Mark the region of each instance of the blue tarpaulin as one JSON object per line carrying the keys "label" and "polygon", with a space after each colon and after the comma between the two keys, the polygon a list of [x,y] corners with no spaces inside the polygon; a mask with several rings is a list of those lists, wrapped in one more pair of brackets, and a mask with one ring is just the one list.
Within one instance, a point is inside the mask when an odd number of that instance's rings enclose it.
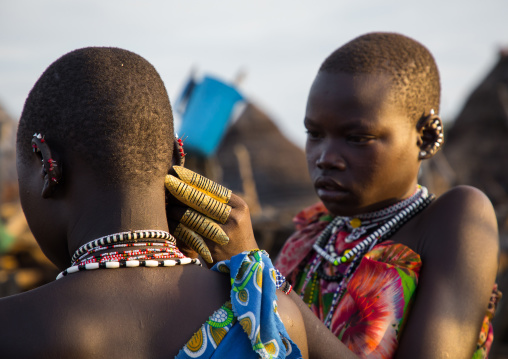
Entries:
{"label": "blue tarpaulin", "polygon": [[238,102],[243,100],[243,96],[232,86],[210,76],[205,76],[201,82],[196,82],[191,78],[182,92],[175,106],[175,110],[181,112],[182,116],[182,122],[178,134],[186,138],[184,146],[186,152],[201,156],[208,157],[215,152],[226,130],[234,107]]}

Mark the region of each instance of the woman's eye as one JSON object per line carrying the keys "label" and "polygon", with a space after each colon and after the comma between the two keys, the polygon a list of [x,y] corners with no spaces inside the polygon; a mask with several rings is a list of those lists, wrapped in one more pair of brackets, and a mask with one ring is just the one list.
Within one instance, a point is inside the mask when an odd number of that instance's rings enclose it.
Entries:
{"label": "woman's eye", "polygon": [[306,135],[307,133],[308,138],[312,139],[316,139],[320,137],[320,136],[319,132],[310,130],[306,130]]}
{"label": "woman's eye", "polygon": [[370,142],[375,139],[374,136],[366,135],[350,135],[352,136],[348,136],[347,140],[351,143],[358,144],[366,144]]}

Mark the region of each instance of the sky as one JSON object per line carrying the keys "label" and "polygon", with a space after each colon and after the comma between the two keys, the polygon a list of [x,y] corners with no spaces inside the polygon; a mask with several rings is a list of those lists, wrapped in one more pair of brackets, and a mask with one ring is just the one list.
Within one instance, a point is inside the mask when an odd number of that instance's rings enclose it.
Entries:
{"label": "sky", "polygon": [[171,100],[175,100],[193,68],[199,74],[210,74],[231,82],[242,72],[246,75],[239,88],[242,94],[270,115],[282,131],[296,144],[303,147],[305,140],[303,121],[308,91],[322,61],[334,50],[355,37],[371,31],[399,32],[420,41],[434,54],[441,73],[442,91],[441,114],[445,121],[454,119],[471,92],[497,62],[499,48],[508,47],[508,0],[429,0],[423,1],[399,0],[315,0],[311,1],[267,0],[248,1],[230,0],[121,0],[0,0],[0,103],[14,119],[19,118],[26,97],[39,76],[51,63],[64,54],[75,49],[90,46],[111,46],[123,48],[140,54],[155,66],[165,83]]}

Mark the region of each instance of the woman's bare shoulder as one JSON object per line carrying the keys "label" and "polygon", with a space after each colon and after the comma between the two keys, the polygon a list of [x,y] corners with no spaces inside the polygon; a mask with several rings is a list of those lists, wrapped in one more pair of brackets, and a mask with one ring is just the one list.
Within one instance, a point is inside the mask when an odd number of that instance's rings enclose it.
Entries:
{"label": "woman's bare shoulder", "polygon": [[484,215],[495,215],[492,204],[486,195],[480,189],[467,185],[460,185],[450,189],[437,198],[434,202],[434,207],[444,210],[449,210],[451,209],[458,214],[470,215],[485,211]]}
{"label": "woman's bare shoulder", "polygon": [[486,195],[478,189],[470,186],[458,186],[451,189],[436,199],[431,205],[422,218],[420,223],[420,227],[427,236],[434,238],[439,238],[439,243],[434,242],[434,247],[442,247],[443,245],[460,246],[471,246],[475,247],[479,245],[484,246],[483,252],[487,251],[492,251],[497,252],[499,246],[496,215],[492,204]]}
{"label": "woman's bare shoulder", "polygon": [[[156,351],[177,353],[207,319],[229,299],[229,279],[225,276],[197,266],[178,266],[169,268],[144,268],[113,270],[98,270],[73,274],[32,291],[0,300],[0,316],[4,325],[0,329],[0,357],[37,357],[41,350],[55,355],[46,357],[68,357],[70,347],[81,355],[72,357],[89,357],[98,352],[105,357],[140,357]],[[149,337],[161,336],[172,339],[159,347],[149,345]],[[124,343],[127,337],[136,345],[136,349]],[[176,327],[167,323],[179,323]],[[20,343],[34,343],[27,346]],[[139,356],[134,350],[140,351]]]}

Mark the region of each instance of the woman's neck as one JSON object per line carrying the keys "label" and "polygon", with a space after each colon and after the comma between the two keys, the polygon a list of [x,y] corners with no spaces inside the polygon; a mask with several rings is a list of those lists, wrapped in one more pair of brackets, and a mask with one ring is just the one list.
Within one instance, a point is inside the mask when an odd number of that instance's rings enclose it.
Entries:
{"label": "woman's neck", "polygon": [[71,215],[71,219],[67,235],[70,255],[82,245],[97,238],[115,233],[138,230],[157,230],[168,231],[166,213],[164,191],[163,187],[159,188],[145,186],[141,187],[128,189],[124,188],[120,191],[102,190],[92,194],[83,191],[72,198],[74,211]]}

